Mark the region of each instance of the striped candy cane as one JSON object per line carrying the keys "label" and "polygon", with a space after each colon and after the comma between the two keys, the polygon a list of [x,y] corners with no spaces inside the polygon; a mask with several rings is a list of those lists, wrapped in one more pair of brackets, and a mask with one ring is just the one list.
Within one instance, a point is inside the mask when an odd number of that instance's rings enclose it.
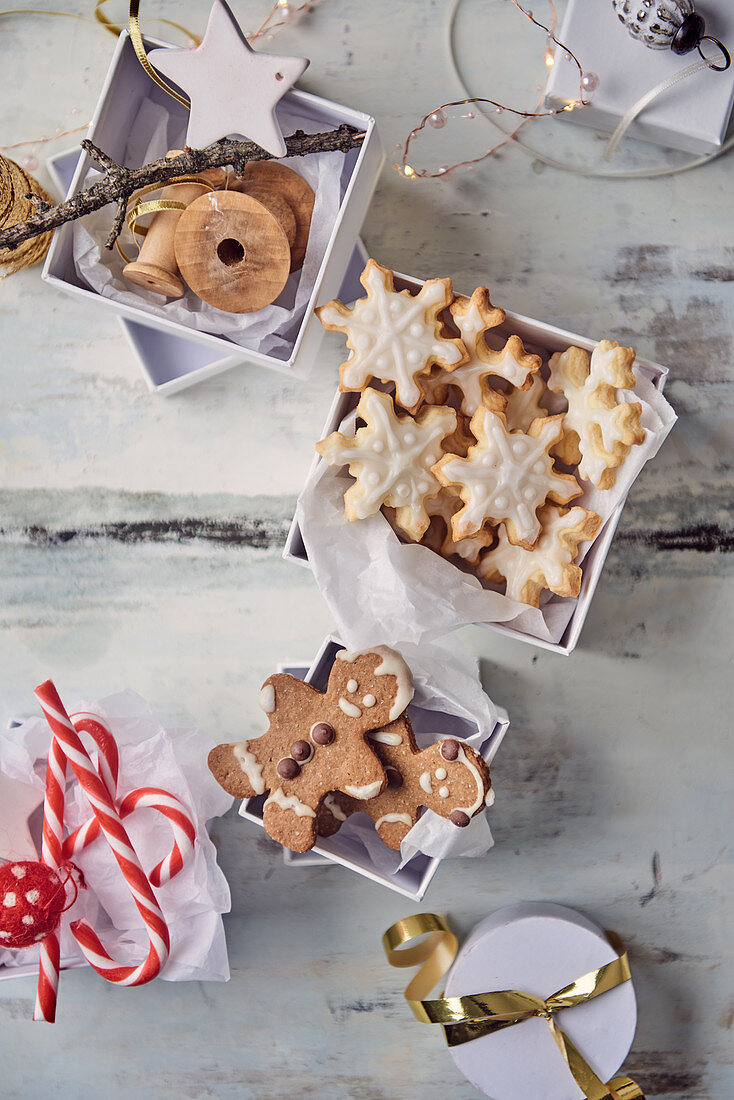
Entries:
{"label": "striped candy cane", "polygon": [[[63,859],[63,827],[67,761],[61,747],[54,737],[50,747],[47,764],[42,839],[41,861],[58,872]],[[59,933],[55,930],[47,935],[41,944],[37,993],[33,1016],[34,1021],[55,1022],[59,975],[60,953]]]}
{"label": "striped candy cane", "polygon": [[[174,836],[174,841],[171,851],[149,874],[149,880],[153,886],[158,887],[169,881],[182,870],[186,859],[192,852],[195,839],[195,829],[183,805],[176,797],[161,789],[146,787],[136,789],[124,797],[118,808],[120,816],[123,820],[139,808],[149,808],[160,812],[170,823]],[[98,838],[102,831],[98,818],[92,817],[64,840],[63,854],[65,859],[71,859]]]}
{"label": "striped candy cane", "polygon": [[[127,986],[144,984],[156,977],[167,960],[170,948],[170,937],[165,920],[125,829],[115,803],[114,795],[95,768],[51,681],[47,681],[35,690],[53,734],[53,741],[49,761],[64,761],[61,776],[65,777],[65,766],[68,761],[87,798],[118,863],[148,932],[149,950],[145,960],[137,966],[116,964],[87,920],[72,922],[71,930],[87,960],[102,976],[113,983]],[[58,796],[48,800],[53,814],[49,830],[57,853],[62,853],[63,805],[63,785],[59,804]],[[104,767],[108,780],[112,777],[114,770],[112,758],[108,753]],[[49,765],[49,771],[57,770]],[[56,831],[57,821],[61,827]]]}

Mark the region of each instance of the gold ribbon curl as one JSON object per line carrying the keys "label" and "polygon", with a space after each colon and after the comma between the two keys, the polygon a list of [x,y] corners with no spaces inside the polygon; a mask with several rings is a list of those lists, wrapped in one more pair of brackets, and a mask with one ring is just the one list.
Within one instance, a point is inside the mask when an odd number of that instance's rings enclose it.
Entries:
{"label": "gold ribbon curl", "polygon": [[[140,201],[146,195],[170,186],[177,184],[197,183],[205,187],[207,192],[216,190],[209,181],[200,176],[192,175],[183,175],[162,183],[151,184],[135,193],[129,200],[126,216],[126,223],[139,249],[140,243],[137,238],[143,239],[147,234],[149,228],[138,224],[139,220],[146,215],[168,210],[185,210],[189,204],[178,200],[161,198],[144,202]],[[118,237],[115,243],[117,251],[127,264],[132,261],[120,244]]]}
{"label": "gold ribbon curl", "polygon": [[[629,963],[624,943],[614,932],[606,932],[607,939],[618,955],[613,961],[586,974],[545,999],[516,990],[495,991],[458,997],[429,999],[429,994],[448,971],[456,955],[458,943],[445,918],[431,913],[423,913],[399,921],[385,932],[382,941],[389,965],[402,968],[422,965],[406,987],[404,995],[415,1017],[421,1022],[442,1025],[448,1046],[456,1046],[535,1017],[545,1019],[571,1073],[588,1100],[645,1100],[643,1091],[631,1078],[620,1076],[606,1084],[596,1075],[582,1055],[554,1019],[555,1012],[587,1002],[630,979]],[[401,946],[427,935],[427,940],[409,947]]]}

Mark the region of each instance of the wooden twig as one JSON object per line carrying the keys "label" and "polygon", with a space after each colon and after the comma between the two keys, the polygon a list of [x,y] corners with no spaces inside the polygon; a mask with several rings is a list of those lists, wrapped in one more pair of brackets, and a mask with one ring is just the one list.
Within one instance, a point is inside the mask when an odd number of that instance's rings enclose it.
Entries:
{"label": "wooden twig", "polygon": [[[237,175],[242,175],[246,164],[251,161],[276,159],[253,142],[224,139],[200,150],[187,148],[178,157],[158,160],[133,169],[120,166],[87,138],[80,143],[89,156],[105,169],[104,175],[97,181],[67,201],[38,210],[28,219],[0,231],[0,249],[12,250],[23,242],[66,223],[80,218],[114,202],[118,208],[105,247],[112,248],[123,227],[129,199],[139,190],[152,184],[163,184],[178,176],[196,174],[203,170],[231,165]],[[299,130],[285,139],[288,156],[301,156],[319,152],[341,151],[345,153],[361,144],[366,134],[343,124],[335,130],[309,135]]]}

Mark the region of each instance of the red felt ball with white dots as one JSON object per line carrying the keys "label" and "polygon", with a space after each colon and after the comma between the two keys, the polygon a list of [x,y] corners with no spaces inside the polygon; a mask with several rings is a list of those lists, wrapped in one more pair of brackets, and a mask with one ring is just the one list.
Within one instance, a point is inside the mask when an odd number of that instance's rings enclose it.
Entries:
{"label": "red felt ball with white dots", "polygon": [[0,866],[0,948],[25,948],[43,940],[48,933],[56,930],[66,903],[66,890],[56,871],[42,863],[29,861],[17,861]]}

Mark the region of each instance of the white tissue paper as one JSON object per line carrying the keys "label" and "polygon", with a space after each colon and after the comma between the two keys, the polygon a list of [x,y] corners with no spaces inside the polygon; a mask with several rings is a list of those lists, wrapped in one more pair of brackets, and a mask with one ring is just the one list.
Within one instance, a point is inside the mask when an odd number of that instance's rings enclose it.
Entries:
{"label": "white tissue paper", "polygon": [[[296,517],[314,576],[338,624],[338,633],[350,648],[361,648],[376,644],[394,644],[399,638],[421,643],[472,623],[500,623],[547,642],[559,642],[576,606],[576,599],[545,594],[538,609],[512,600],[422,545],[401,542],[382,513],[364,520],[347,522],[344,512],[344,494],[353,481],[346,467],[331,467],[322,458],[315,463],[297,502]],[[674,411],[646,373],[636,370],[637,384],[634,392],[624,391],[624,398],[642,403],[641,422],[646,434],[643,444],[633,446],[617,472],[615,487],[601,492],[588,482],[580,481],[584,492],[570,504],[597,511],[606,522],[622,503],[644,464],[656,454],[676,420]],[[346,434],[354,435],[355,417],[353,409],[337,427]],[[577,561],[579,565],[594,543],[583,543]],[[360,394],[353,395],[356,406]],[[566,406],[561,396],[561,410]]]}
{"label": "white tissue paper", "polygon": [[[145,700],[129,690],[100,700],[79,702],[69,713],[84,711],[99,715],[110,727],[121,753],[118,798],[140,786],[153,786],[174,794],[188,810],[196,829],[196,843],[181,872],[155,892],[170,932],[172,950],[160,976],[166,980],[229,980],[229,968],[221,914],[230,911],[230,893],[205,824],[226,812],[234,801],[216,782],[204,764],[212,741],[198,728],[165,730]],[[63,965],[76,965],[85,961],[69,929],[69,921],[86,916],[114,959],[124,965],[137,964],[147,953],[149,936],[109,845],[101,836],[72,859],[84,875],[87,885],[62,921],[61,952]],[[8,778],[37,792],[39,804],[44,797],[46,759],[51,741],[50,728],[43,718],[33,718],[14,728],[0,732],[0,771]],[[158,812],[146,807],[125,818],[125,827],[146,872],[152,869],[171,849],[173,837],[168,821]],[[73,778],[67,787],[65,822],[67,834],[91,817],[91,808],[78,782]],[[38,961],[39,947],[13,951],[0,950],[0,965],[8,968],[32,964]],[[92,742],[83,736],[93,760]],[[4,809],[0,807],[1,828]]]}
{"label": "white tissue paper", "polygon": [[[96,292],[121,304],[201,331],[226,337],[244,348],[287,360],[291,353],[335,224],[346,183],[343,179],[346,157],[338,152],[288,158],[288,164],[308,182],[316,194],[306,255],[301,270],[291,274],[283,291],[276,302],[259,311],[248,314],[227,313],[205,303],[189,289],[181,298],[167,300],[130,283],[121,275],[125,262],[116,250],[107,250],[104,243],[110,230],[112,207],[108,206],[74,224],[73,253],[77,274]],[[150,100],[144,100],[132,126],[123,163],[139,165],[164,156],[171,148],[182,148],[185,138],[185,123],[173,118],[166,109]],[[279,122],[287,133],[298,128],[308,131],[317,128],[300,114],[292,114],[284,106],[279,109]],[[132,258],[138,250],[126,230],[120,244]],[[85,187],[99,177],[98,171],[90,170],[85,181]]]}

